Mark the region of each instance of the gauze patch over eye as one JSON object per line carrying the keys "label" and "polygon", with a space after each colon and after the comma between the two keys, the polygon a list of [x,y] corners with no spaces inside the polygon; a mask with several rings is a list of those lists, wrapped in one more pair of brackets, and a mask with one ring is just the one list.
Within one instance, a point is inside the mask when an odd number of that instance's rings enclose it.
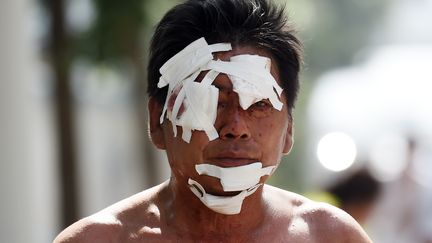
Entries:
{"label": "gauze patch over eye", "polygon": [[241,106],[245,111],[253,104],[264,99],[269,99],[275,109],[280,110],[282,109],[283,104],[279,99],[282,92],[282,88],[278,84],[270,72],[271,61],[269,58],[256,55],[238,55],[230,58],[230,62],[216,61],[211,61],[208,66],[208,68],[228,75],[233,85],[233,89],[239,96],[239,101]]}
{"label": "gauze patch over eye", "polygon": [[[200,38],[189,45],[166,62],[159,70],[162,75],[158,83],[159,89],[169,84],[167,96],[160,120],[161,124],[166,113],[168,119],[172,122],[173,126],[174,135],[178,134],[176,126],[182,126],[183,130],[182,139],[189,143],[191,137],[191,130],[204,130],[211,141],[219,136],[213,125],[215,121],[216,115],[218,93],[218,89],[211,84],[218,73],[210,72],[206,75],[206,82],[198,83],[194,82],[199,73],[207,66],[207,63],[213,59],[212,52],[228,51],[232,49],[230,43],[221,43],[212,45],[208,45],[204,38]],[[173,107],[167,107],[172,96],[176,96]],[[179,112],[182,105],[184,110],[180,115]]]}
{"label": "gauze patch over eye", "polygon": [[[186,141],[190,141],[192,130],[204,130],[206,133],[210,140],[217,138],[218,134],[213,125],[216,119],[218,95],[219,93],[218,89],[212,85],[205,85],[195,82],[185,82],[182,89],[179,91],[171,113],[168,109],[168,116],[172,122],[174,131],[174,135],[176,135],[176,125],[181,125],[183,129],[182,138]],[[179,115],[179,111],[182,105],[184,110],[185,108],[186,115]]]}
{"label": "gauze patch over eye", "polygon": [[[160,69],[161,76],[158,85],[159,89],[169,84],[166,100],[160,120],[162,124],[166,113],[167,118],[172,122],[175,137],[177,133],[177,126],[181,126],[183,130],[182,139],[187,142],[190,142],[192,131],[197,130],[205,131],[210,141],[215,139],[219,136],[214,126],[217,114],[218,90],[212,83],[217,76],[221,73],[227,74],[232,82],[234,91],[239,95],[240,106],[245,110],[255,103],[264,99],[269,99],[273,107],[278,110],[282,109],[283,104],[279,99],[282,92],[282,88],[278,84],[270,72],[271,59],[256,55],[240,55],[231,57],[229,62],[217,60],[213,60],[213,53],[218,52],[231,50],[231,44],[227,43],[221,43],[208,45],[204,38],[200,38],[189,45],[165,63]],[[201,71],[207,71],[209,71],[200,83],[195,81]]]}

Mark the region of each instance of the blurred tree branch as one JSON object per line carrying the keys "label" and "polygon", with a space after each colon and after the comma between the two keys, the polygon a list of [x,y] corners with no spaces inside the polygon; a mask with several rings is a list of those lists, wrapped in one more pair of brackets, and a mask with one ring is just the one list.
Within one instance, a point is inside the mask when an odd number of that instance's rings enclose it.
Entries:
{"label": "blurred tree branch", "polygon": [[155,185],[158,179],[156,171],[157,169],[154,156],[154,150],[148,138],[147,125],[147,112],[146,79],[145,55],[144,48],[145,42],[144,38],[145,22],[145,13],[142,0],[132,0],[125,3],[120,1],[110,0],[93,0],[97,16],[95,21],[88,31],[76,37],[74,49],[74,54],[78,57],[86,59],[90,61],[94,64],[109,64],[112,66],[117,66],[130,65],[133,72],[132,86],[134,91],[132,99],[139,126],[140,143],[142,148],[143,168],[147,169],[143,171],[148,185]]}
{"label": "blurred tree branch", "polygon": [[59,161],[61,187],[62,227],[66,226],[77,220],[79,207],[77,183],[77,157],[75,140],[75,118],[73,110],[73,99],[70,87],[70,69],[76,59],[80,58],[90,61],[93,65],[106,64],[114,66],[128,65],[132,67],[133,75],[132,84],[134,93],[132,99],[139,125],[142,153],[144,173],[148,184],[153,185],[157,183],[156,162],[154,156],[154,150],[147,136],[146,87],[145,50],[146,41],[144,33],[149,30],[148,21],[144,7],[145,2],[141,0],[131,0],[126,3],[112,0],[90,0],[93,4],[96,14],[95,20],[89,28],[82,33],[69,33],[66,21],[66,1],[60,0],[40,0],[49,14],[51,24],[48,38],[48,53],[53,72],[53,81],[56,111]]}
{"label": "blurred tree branch", "polygon": [[76,183],[76,158],[75,133],[74,114],[72,104],[72,97],[70,87],[70,68],[71,64],[70,39],[66,31],[65,24],[65,9],[63,0],[43,0],[44,3],[49,13],[51,23],[48,40],[48,51],[53,73],[53,80],[55,107],[56,110],[58,150],[61,186],[62,222],[62,226],[65,227],[77,220],[78,214],[78,197]]}

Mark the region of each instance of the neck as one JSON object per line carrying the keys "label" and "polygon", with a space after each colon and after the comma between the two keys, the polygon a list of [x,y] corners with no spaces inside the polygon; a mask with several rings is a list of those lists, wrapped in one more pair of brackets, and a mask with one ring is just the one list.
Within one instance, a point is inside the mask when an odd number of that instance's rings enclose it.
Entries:
{"label": "neck", "polygon": [[265,218],[266,205],[262,197],[262,186],[254,193],[246,198],[243,202],[242,208],[240,213],[235,215],[226,215],[215,212],[205,206],[192,192],[189,188],[187,182],[181,184],[172,177],[166,189],[164,203],[165,219],[168,226],[176,229],[177,233],[184,235],[197,236],[203,237],[203,235],[214,238],[231,235],[246,235],[261,225]]}

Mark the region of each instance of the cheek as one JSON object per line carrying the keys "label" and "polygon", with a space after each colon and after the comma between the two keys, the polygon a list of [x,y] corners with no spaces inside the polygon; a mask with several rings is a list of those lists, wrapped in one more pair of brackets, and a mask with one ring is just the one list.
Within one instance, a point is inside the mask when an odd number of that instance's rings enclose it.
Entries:
{"label": "cheek", "polygon": [[190,143],[185,142],[181,137],[182,133],[181,127],[177,127],[177,135],[175,138],[174,136],[171,123],[167,121],[164,126],[164,130],[166,145],[166,150],[169,162],[173,170],[179,170],[182,174],[189,170],[193,169],[195,164],[202,162],[202,154],[205,147],[208,143],[208,139],[205,132],[198,131],[194,131]]}
{"label": "cheek", "polygon": [[255,128],[256,132],[256,139],[260,146],[262,150],[263,157],[262,159],[269,162],[273,164],[279,161],[283,153],[283,149],[285,144],[285,140],[286,136],[290,136],[287,133],[288,122],[287,119],[276,119],[272,118],[265,121],[257,123],[260,124]]}

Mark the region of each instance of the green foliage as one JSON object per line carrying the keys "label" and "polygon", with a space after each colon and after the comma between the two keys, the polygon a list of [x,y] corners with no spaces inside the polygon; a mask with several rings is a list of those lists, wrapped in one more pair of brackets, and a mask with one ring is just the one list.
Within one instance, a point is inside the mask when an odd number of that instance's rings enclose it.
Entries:
{"label": "green foliage", "polygon": [[371,33],[375,25],[380,19],[388,3],[387,1],[382,1],[366,0],[362,1],[358,0],[320,0],[322,1],[315,1],[314,22],[306,32],[302,33],[305,39],[307,63],[312,76],[316,76],[325,71],[335,67],[349,65],[352,61],[355,53],[369,44]]}
{"label": "green foliage", "polygon": [[145,18],[143,8],[143,4],[141,0],[130,0],[126,2],[113,0],[93,0],[97,16],[94,23],[87,31],[76,36],[76,47],[75,51],[77,55],[95,62],[109,62],[129,57],[134,55],[137,48],[140,44],[142,30]]}

